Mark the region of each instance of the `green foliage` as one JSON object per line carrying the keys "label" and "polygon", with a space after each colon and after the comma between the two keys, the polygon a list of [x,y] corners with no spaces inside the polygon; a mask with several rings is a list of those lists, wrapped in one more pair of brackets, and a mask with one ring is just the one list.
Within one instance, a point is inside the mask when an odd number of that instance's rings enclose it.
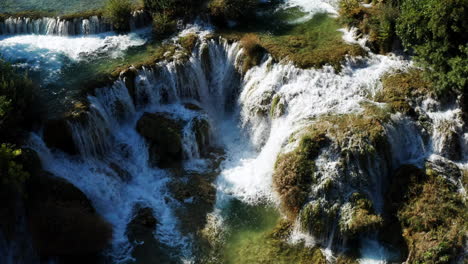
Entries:
{"label": "green foliage", "polygon": [[23,170],[23,165],[19,161],[20,156],[22,155],[22,151],[20,149],[16,149],[13,145],[7,144],[0,144],[0,187],[5,187],[11,190],[19,192],[23,192],[23,186],[26,181],[29,177],[29,173]]}
{"label": "green foliage", "polygon": [[130,23],[132,8],[132,4],[130,0],[107,0],[104,10],[104,16],[111,21],[116,31],[121,32],[127,32],[130,28]]}
{"label": "green foliage", "polygon": [[[466,221],[468,212],[466,203],[458,192],[455,186],[440,174],[428,169],[426,173],[422,170],[409,166],[400,169],[395,176],[396,183],[392,184],[392,191],[390,194],[400,222],[403,230],[403,236],[408,246],[409,254],[408,263],[451,263],[457,255],[463,249],[467,225]],[[406,186],[403,191],[401,186]]]}
{"label": "green foliage", "polygon": [[158,13],[153,16],[153,29],[154,33],[158,36],[166,36],[171,34],[175,32],[177,28],[177,26],[175,20],[171,18],[172,17],[165,13]]}
{"label": "green foliage", "polygon": [[410,104],[411,99],[430,94],[432,89],[432,83],[426,80],[423,76],[423,71],[413,68],[409,69],[409,70],[401,72],[396,72],[385,75],[382,79],[383,88],[375,95],[375,100],[378,102],[387,103],[393,112],[399,112],[412,115],[413,110]]}
{"label": "green foliage", "polygon": [[383,224],[383,220],[381,216],[375,214],[372,202],[359,193],[354,193],[350,198],[350,200],[352,207],[350,215],[350,218],[340,224],[341,231],[351,237],[379,228]]}
{"label": "green foliage", "polygon": [[327,140],[323,134],[313,132],[304,136],[301,140],[298,147],[292,152],[280,155],[277,160],[275,166],[275,170],[273,176],[273,181],[275,189],[279,194],[281,199],[281,205],[291,219],[295,218],[306,202],[311,184],[315,181],[314,175],[315,165],[314,160],[318,155],[321,148],[323,147]]}
{"label": "green foliage", "polygon": [[467,87],[468,61],[468,0],[406,0],[402,2],[401,10],[401,14],[398,20],[397,27],[397,32],[406,48],[414,50],[417,59],[422,65],[426,67],[426,72],[436,85],[434,86],[440,94],[444,91],[460,91]]}
{"label": "green foliage", "polygon": [[15,142],[19,139],[23,129],[29,127],[37,118],[36,116],[40,109],[32,109],[35,107],[33,98],[34,96],[34,87],[32,82],[28,79],[26,75],[21,75],[17,74],[13,67],[0,59],[0,138],[7,142]]}
{"label": "green foliage", "polygon": [[338,30],[340,26],[337,21],[326,14],[318,14],[305,23],[293,24],[286,26],[272,34],[264,34],[260,35],[260,42],[262,46],[278,60],[286,58],[292,61],[297,66],[301,68],[320,67],[328,64],[333,66],[336,70],[340,70],[346,55],[357,56],[363,56],[366,54],[360,46],[346,44],[342,39],[342,35]]}
{"label": "green foliage", "polygon": [[209,3],[209,7],[210,14],[214,19],[216,21],[225,23],[227,20],[231,20],[239,22],[244,22],[240,19],[244,19],[255,14],[255,10],[258,3],[258,0],[213,0]]}
{"label": "green foliage", "polygon": [[391,51],[393,42],[398,39],[395,32],[396,20],[398,16],[398,3],[395,1],[380,1],[369,7],[362,6],[362,1],[358,0],[341,0],[339,14],[340,12],[340,20],[346,25],[358,28],[361,32],[369,36],[367,45],[375,52],[386,53]]}

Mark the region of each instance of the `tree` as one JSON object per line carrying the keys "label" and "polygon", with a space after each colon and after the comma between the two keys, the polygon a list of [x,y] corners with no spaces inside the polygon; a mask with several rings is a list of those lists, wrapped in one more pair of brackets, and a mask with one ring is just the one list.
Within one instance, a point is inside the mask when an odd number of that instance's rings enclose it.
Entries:
{"label": "tree", "polygon": [[7,144],[0,144],[0,187],[7,187],[8,190],[12,191],[23,192],[23,186],[25,182],[29,176],[28,172],[24,171],[23,166],[18,160],[22,153],[21,149],[15,149],[13,145]]}
{"label": "tree", "polygon": [[468,72],[468,0],[404,0],[401,7],[401,14],[397,22],[397,33],[403,42],[405,47],[414,51],[416,60],[424,66],[429,76],[434,82],[439,92],[446,91],[452,91],[459,92],[467,88],[468,84],[467,78]]}
{"label": "tree", "polygon": [[124,32],[129,31],[130,27],[130,23],[132,8],[132,3],[128,0],[107,0],[104,11],[104,16],[111,21],[116,31],[120,32]]}

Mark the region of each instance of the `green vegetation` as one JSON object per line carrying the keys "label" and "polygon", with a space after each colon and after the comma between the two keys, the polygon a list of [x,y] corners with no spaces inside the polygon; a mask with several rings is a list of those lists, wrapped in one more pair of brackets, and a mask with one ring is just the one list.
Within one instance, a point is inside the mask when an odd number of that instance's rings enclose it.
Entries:
{"label": "green vegetation", "polygon": [[273,181],[275,189],[280,195],[282,207],[290,219],[294,219],[300,211],[307,200],[310,186],[314,181],[314,160],[318,155],[320,150],[327,141],[327,140],[324,134],[313,131],[302,138],[297,149],[289,153],[283,154],[279,156],[276,162],[273,177]]}
{"label": "green vegetation", "polygon": [[432,94],[432,83],[426,80],[423,76],[423,71],[413,68],[406,71],[389,73],[382,78],[383,88],[376,94],[374,99],[378,102],[387,103],[392,111],[412,115],[413,110],[410,104],[412,99],[418,97]]}
{"label": "green vegetation", "polygon": [[360,234],[373,230],[376,230],[383,225],[383,220],[381,216],[375,214],[372,202],[359,193],[353,193],[351,197],[350,196],[350,201],[352,208],[348,219],[346,219],[340,223],[340,228],[342,233],[350,237],[354,237]]}
{"label": "green vegetation", "polygon": [[468,33],[468,0],[404,0],[401,6],[401,13],[398,19],[397,32],[406,48],[413,49],[415,53],[415,58],[426,68],[426,72],[436,85],[434,86],[440,94],[445,91],[461,91],[467,88],[468,82],[466,77],[468,72]]}
{"label": "green vegetation", "polygon": [[468,15],[468,0],[405,0],[399,1],[393,0],[373,1],[372,7],[363,7],[363,0],[341,0],[340,5],[340,20],[349,26],[357,27],[363,33],[369,35],[368,46],[374,51],[384,53],[392,51],[392,46],[401,41],[406,49],[414,52],[414,58],[425,68],[424,75],[434,83],[432,87],[437,93],[442,94],[447,91],[460,92],[468,87],[466,76],[468,69],[468,38],[466,33],[468,29],[467,19]]}
{"label": "green vegetation", "polygon": [[29,173],[25,171],[21,162],[20,157],[22,154],[22,150],[16,149],[13,145],[7,144],[0,144],[0,190],[3,192],[7,191],[3,188],[7,188],[9,192],[10,191],[22,193],[23,191],[24,184],[29,177]]}
{"label": "green vegetation", "polygon": [[204,6],[205,0],[194,0],[190,1],[180,0],[143,0],[144,9],[152,15],[153,19],[153,27],[154,31],[157,36],[165,36],[169,35],[173,33],[177,30],[176,23],[177,19],[187,19],[195,17],[197,15],[197,11],[201,10]]}
{"label": "green vegetation", "polygon": [[360,46],[347,44],[342,39],[342,33],[337,31],[340,27],[339,23],[334,19],[325,14],[318,14],[308,21],[303,23],[292,24],[283,28],[272,34],[260,34],[259,37],[261,46],[267,50],[277,60],[287,59],[292,61],[295,65],[301,68],[307,68],[314,67],[319,68],[328,64],[333,66],[337,71],[341,69],[341,65],[344,61],[346,55],[355,56],[364,56],[365,52]]}
{"label": "green vegetation", "polygon": [[261,62],[262,57],[264,56],[265,52],[264,48],[261,46],[260,41],[257,35],[253,34],[247,34],[243,36],[243,37],[240,41],[241,45],[244,50],[244,56],[242,72],[245,74],[248,70],[255,66],[258,66]]}
{"label": "green vegetation", "polygon": [[243,23],[240,20],[250,17],[255,16],[255,11],[257,7],[259,0],[211,0],[208,7],[210,14],[214,21],[220,24],[224,24],[230,21],[234,21]]}
{"label": "green vegetation", "polygon": [[106,4],[104,8],[104,17],[111,21],[116,31],[121,32],[125,32],[130,30],[130,23],[132,7],[132,4],[130,0],[107,0]]}
{"label": "green vegetation", "polygon": [[392,51],[392,46],[398,39],[395,32],[396,22],[399,12],[397,4],[392,1],[385,0],[376,2],[370,7],[364,7],[362,0],[342,0],[340,3],[340,8],[339,12],[340,16],[340,21],[350,26],[358,28],[362,34],[367,34],[369,37],[367,45],[375,52],[386,53]]}
{"label": "green vegetation", "polygon": [[24,128],[28,128],[37,122],[38,114],[40,114],[40,109],[33,99],[34,97],[34,87],[32,82],[28,79],[26,75],[21,75],[17,73],[11,65],[5,62],[0,59],[0,138],[5,142],[17,142],[21,137]]}
{"label": "green vegetation", "polygon": [[461,251],[465,244],[465,234],[467,230],[467,208],[466,204],[454,185],[446,179],[448,175],[429,169],[425,172],[412,166],[405,166],[397,172],[390,189],[389,197],[392,202],[393,213],[397,215],[403,230],[402,234],[407,244],[409,252],[407,263],[450,263]]}

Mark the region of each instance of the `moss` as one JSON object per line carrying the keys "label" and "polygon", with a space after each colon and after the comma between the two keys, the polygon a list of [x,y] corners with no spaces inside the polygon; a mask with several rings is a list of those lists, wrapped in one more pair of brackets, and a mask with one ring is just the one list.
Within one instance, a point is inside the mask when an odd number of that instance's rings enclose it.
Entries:
{"label": "moss", "polygon": [[412,68],[403,72],[396,72],[385,75],[382,79],[383,88],[376,94],[374,99],[378,102],[387,103],[390,107],[392,112],[400,112],[405,114],[414,115],[414,111],[412,108],[411,103],[415,98],[423,96],[433,96],[432,89],[432,84],[423,77],[423,72],[418,69]]}
{"label": "moss", "polygon": [[243,55],[244,55],[243,62],[242,71],[244,74],[250,69],[255,66],[257,66],[261,63],[261,59],[262,59],[265,53],[265,49],[261,46],[260,41],[257,35],[253,34],[245,34],[240,41],[240,42],[244,52]]}
{"label": "moss", "polygon": [[360,46],[347,44],[341,39],[341,33],[337,31],[340,25],[326,14],[318,14],[308,21],[304,23],[297,24],[275,35],[260,35],[261,45],[274,57],[278,60],[285,59],[291,60],[295,65],[301,68],[310,68],[312,67],[319,68],[325,65],[332,65],[338,72],[341,68],[341,64],[344,62],[346,55],[355,56],[364,56],[365,52]]}
{"label": "moss", "polygon": [[283,114],[285,110],[285,106],[284,105],[281,101],[281,96],[277,95],[273,97],[270,109],[270,117],[273,118],[274,118]]}
{"label": "moss", "polygon": [[369,199],[365,198],[362,194],[358,193],[354,193],[350,198],[352,208],[348,219],[340,223],[341,232],[345,234],[350,237],[354,237],[360,234],[374,230],[376,230],[383,225],[383,220],[381,216],[375,214],[372,203]]}
{"label": "moss", "polygon": [[320,131],[320,133],[325,134],[340,146],[343,150],[363,154],[368,154],[376,151],[376,147],[380,147],[386,143],[385,130],[384,125],[389,119],[389,114],[387,110],[374,105],[363,105],[364,109],[361,113],[356,113],[340,115],[328,115],[320,117],[316,122],[307,129],[310,131]]}
{"label": "moss", "polygon": [[287,212],[290,218],[294,219],[297,215],[306,201],[310,186],[315,181],[314,176],[314,160],[318,155],[321,148],[323,147],[327,140],[323,134],[317,134],[309,133],[301,138],[298,148],[292,152],[280,155],[277,160],[273,177],[273,181],[275,189],[279,194],[281,199],[283,209]]}
{"label": "moss", "polygon": [[[394,197],[392,205],[393,211],[397,216],[402,228],[402,234],[408,247],[409,252],[407,262],[412,263],[451,263],[463,249],[466,239],[464,236],[467,230],[467,207],[461,196],[454,185],[444,178],[445,173],[438,172],[429,168],[426,172],[413,167],[407,166],[399,170],[395,177],[396,182],[392,183],[393,187],[389,197]],[[405,184],[401,190],[396,185]]]}
{"label": "moss", "polygon": [[188,52],[191,53],[196,45],[198,40],[198,36],[197,35],[192,33],[185,36],[179,38],[179,42],[184,49]]}
{"label": "moss", "polygon": [[319,202],[315,202],[313,203],[308,203],[302,210],[299,217],[301,225],[301,227],[311,233],[315,237],[319,238],[326,234],[327,229],[330,224],[334,222],[334,219],[336,215],[335,211],[324,208],[324,205]]}

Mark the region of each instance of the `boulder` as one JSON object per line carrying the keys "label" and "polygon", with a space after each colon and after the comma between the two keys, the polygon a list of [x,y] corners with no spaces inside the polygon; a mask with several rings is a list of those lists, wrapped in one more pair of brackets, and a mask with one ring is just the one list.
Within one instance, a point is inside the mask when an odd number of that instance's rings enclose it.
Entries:
{"label": "boulder", "polygon": [[146,140],[149,144],[149,148],[150,162],[152,165],[156,165],[162,168],[170,168],[177,167],[183,159],[182,134],[182,126],[179,122],[172,119],[163,114],[159,113],[152,114],[150,113],[145,113],[137,123],[136,129]]}
{"label": "boulder", "polygon": [[58,119],[56,120],[51,120],[47,121],[44,128],[44,132],[43,137],[46,144],[49,148],[58,149],[63,151],[71,155],[78,154],[78,149],[74,142],[73,138],[72,131],[66,119]]}
{"label": "boulder", "polygon": [[75,263],[80,260],[85,261],[88,263],[96,262],[101,252],[108,246],[112,236],[112,229],[110,225],[97,214],[90,201],[79,189],[69,182],[63,179],[56,177],[52,174],[44,171],[40,174],[32,177],[28,185],[26,208],[27,208],[27,218],[35,248],[41,257],[57,257],[61,260],[60,263]]}

